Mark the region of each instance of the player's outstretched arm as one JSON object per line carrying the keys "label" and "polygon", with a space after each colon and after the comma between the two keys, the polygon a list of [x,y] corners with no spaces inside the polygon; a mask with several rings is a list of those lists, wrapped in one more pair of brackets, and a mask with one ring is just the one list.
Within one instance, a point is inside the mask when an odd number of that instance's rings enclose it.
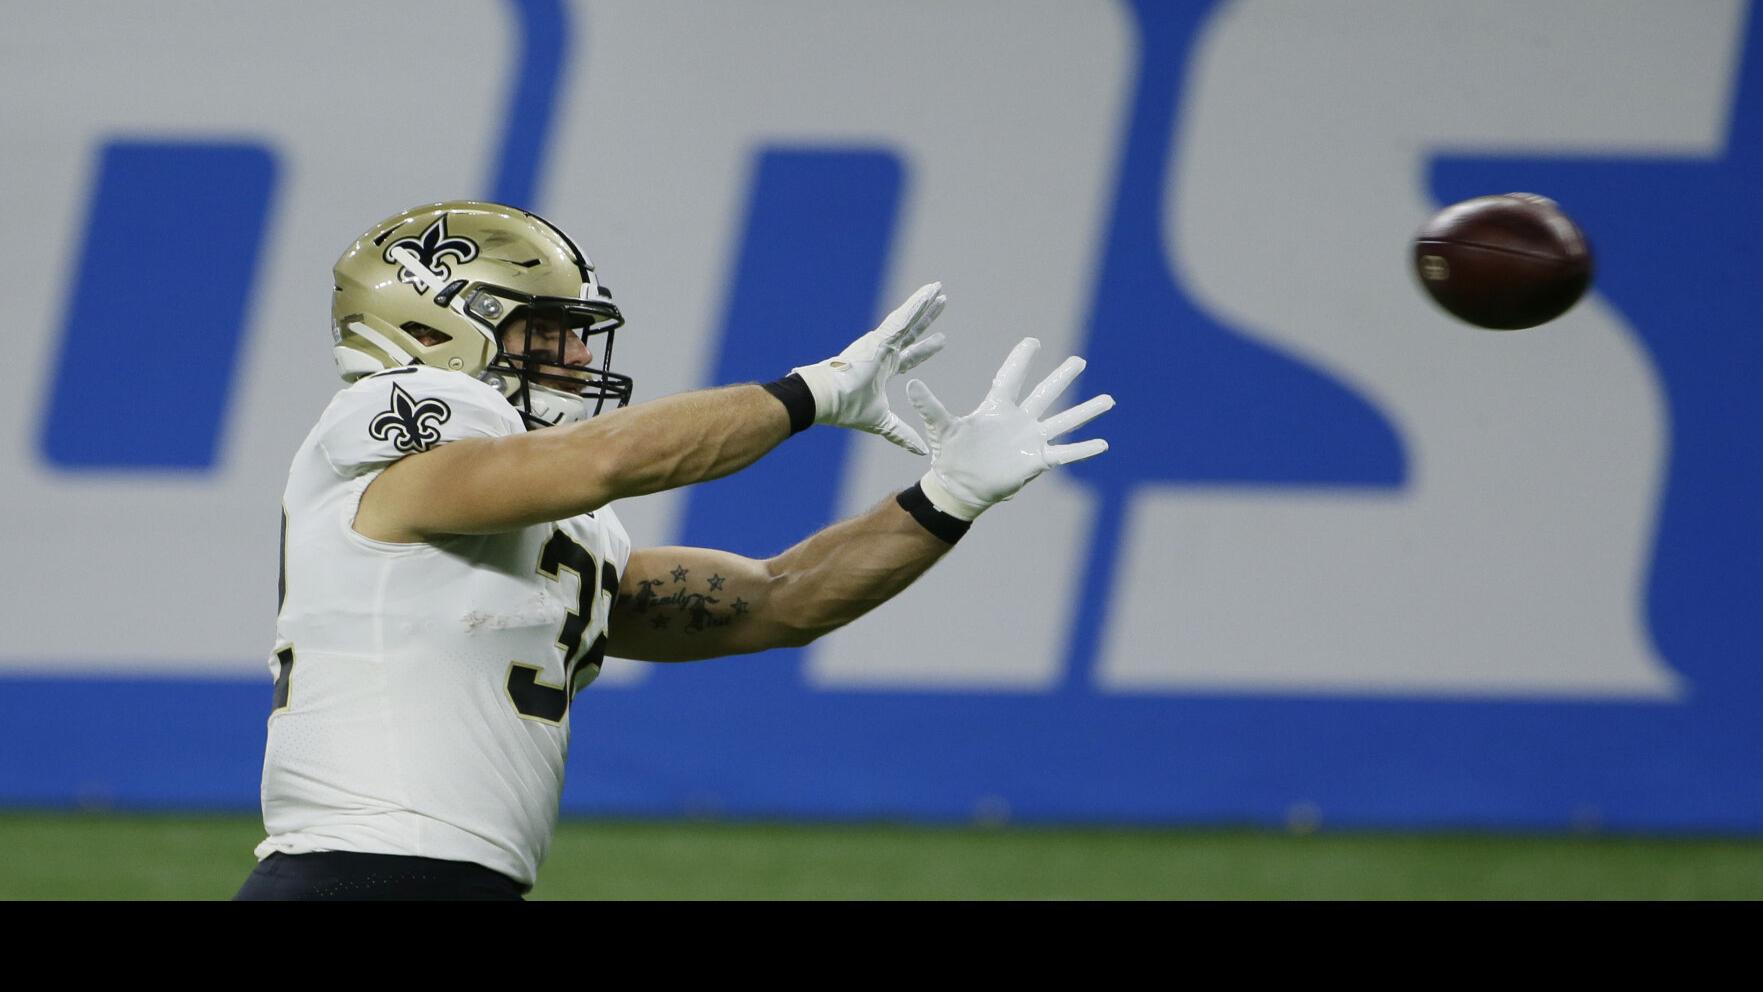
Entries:
{"label": "player's outstretched arm", "polygon": [[1082,358],[1069,358],[1018,403],[1026,372],[1040,344],[1031,337],[1014,347],[980,406],[967,416],[953,417],[920,381],[909,384],[909,394],[925,420],[933,456],[932,468],[917,485],[860,516],[826,528],[774,558],[762,562],[710,549],[661,547],[632,553],[610,623],[609,655],[652,661],[685,661],[803,644],[850,622],[899,593],[948,551],[982,511],[1011,497],[1048,468],[1093,457],[1108,450],[1102,439],[1060,445],[1052,442],[1112,408],[1112,397],[1101,395],[1043,420],[1042,415],[1085,367]]}
{"label": "player's outstretched arm", "polygon": [[608,655],[660,662],[689,661],[804,644],[859,617],[901,591],[950,549],[951,544],[932,535],[891,498],[865,514],[834,524],[770,560],[757,560],[707,548],[666,547],[636,550],[627,566],[609,625]]}
{"label": "player's outstretched arm", "polygon": [[354,524],[356,531],[379,540],[408,543],[444,535],[497,533],[574,516],[618,500],[723,477],[753,463],[795,432],[818,422],[870,431],[921,454],[928,450],[921,439],[887,407],[886,380],[934,355],[943,346],[942,334],[922,335],[944,306],[940,282],[924,286],[877,327],[830,360],[795,369],[790,377],[768,386],[743,385],[683,394],[629,407],[576,424],[506,437],[463,439],[396,461],[364,492]]}

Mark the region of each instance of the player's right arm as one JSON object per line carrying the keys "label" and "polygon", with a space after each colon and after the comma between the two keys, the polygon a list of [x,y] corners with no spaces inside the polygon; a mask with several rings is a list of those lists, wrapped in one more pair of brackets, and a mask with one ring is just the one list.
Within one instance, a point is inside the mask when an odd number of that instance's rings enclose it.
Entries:
{"label": "player's right arm", "polygon": [[921,289],[877,327],[832,360],[796,369],[782,396],[763,386],[742,385],[683,394],[641,404],[575,424],[507,436],[466,438],[396,460],[365,489],[354,522],[354,530],[372,539],[408,544],[446,535],[498,533],[587,513],[614,501],[719,478],[750,465],[807,423],[827,423],[871,431],[921,453],[928,450],[918,436],[887,408],[886,379],[921,362],[941,348],[941,334],[918,339],[943,308],[939,283]]}
{"label": "player's right arm", "polygon": [[394,462],[364,491],[355,520],[355,530],[370,538],[397,543],[417,542],[437,535],[498,533],[590,512],[615,500],[721,477],[752,463],[790,436],[790,420],[784,404],[761,386],[743,385],[678,395],[626,408],[584,422],[503,437],[462,439]]}

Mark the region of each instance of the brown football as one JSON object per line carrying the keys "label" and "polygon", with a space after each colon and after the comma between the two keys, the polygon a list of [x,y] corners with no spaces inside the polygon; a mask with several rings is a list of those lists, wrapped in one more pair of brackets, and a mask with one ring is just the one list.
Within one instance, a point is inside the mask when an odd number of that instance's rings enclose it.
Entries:
{"label": "brown football", "polygon": [[1581,229],[1549,198],[1527,193],[1512,193],[1465,200],[1441,210],[1415,235],[1413,260],[1417,277],[1432,299],[1456,317],[1483,328],[1499,330],[1525,329],[1555,319],[1574,305],[1591,283],[1593,265],[1590,247]]}

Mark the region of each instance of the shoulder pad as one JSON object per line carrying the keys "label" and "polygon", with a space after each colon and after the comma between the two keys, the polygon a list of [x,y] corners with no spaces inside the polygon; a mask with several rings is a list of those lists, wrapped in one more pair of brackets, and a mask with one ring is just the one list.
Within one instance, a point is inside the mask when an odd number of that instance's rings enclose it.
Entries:
{"label": "shoulder pad", "polygon": [[472,437],[502,437],[524,432],[521,417],[497,390],[463,373],[414,365],[371,374],[339,392],[321,418],[316,444],[337,474],[349,477],[383,467],[407,455],[424,452],[451,441]]}

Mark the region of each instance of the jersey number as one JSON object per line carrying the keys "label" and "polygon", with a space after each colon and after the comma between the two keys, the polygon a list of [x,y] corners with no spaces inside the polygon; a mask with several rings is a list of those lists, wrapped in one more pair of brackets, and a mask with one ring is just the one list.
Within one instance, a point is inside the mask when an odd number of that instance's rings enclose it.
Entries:
{"label": "jersey number", "polygon": [[517,712],[524,718],[560,724],[575,693],[595,680],[603,662],[607,638],[603,632],[584,650],[582,643],[601,593],[616,596],[620,578],[610,562],[601,563],[561,530],[554,530],[543,550],[537,569],[539,574],[559,582],[563,571],[573,572],[580,582],[577,608],[568,611],[556,642],[563,654],[565,678],[562,686],[540,682],[541,668],[517,661],[512,663],[507,680],[507,692]]}

